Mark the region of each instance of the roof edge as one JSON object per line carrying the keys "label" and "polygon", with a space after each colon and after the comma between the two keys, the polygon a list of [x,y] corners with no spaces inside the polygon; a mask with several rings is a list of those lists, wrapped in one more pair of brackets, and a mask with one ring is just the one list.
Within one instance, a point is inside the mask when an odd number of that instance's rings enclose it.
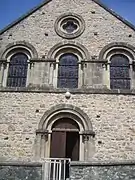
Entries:
{"label": "roof edge", "polygon": [[9,29],[12,28],[12,27],[20,22],[30,15],[36,11],[40,8],[44,6],[46,4],[52,1],[53,0],[46,0],[44,1],[30,10],[20,17],[5,27],[1,30],[0,31],[0,36],[2,34]]}
{"label": "roof edge", "polygon": [[[38,9],[42,7],[46,4],[52,1],[53,0],[45,0],[45,1],[36,6],[20,17],[19,18],[8,25],[1,30],[0,31],[0,35],[1,35],[6,31],[11,28],[15,25],[17,24],[33,13],[38,10]],[[135,25],[134,25],[124,18],[111,9],[103,3],[102,4],[101,0],[91,0],[107,11],[115,17],[121,21],[133,30],[135,31]]]}
{"label": "roof edge", "polygon": [[101,2],[101,0],[91,0],[103,8],[111,14],[121,21],[129,27],[135,31],[135,25],[134,25],[120,15],[118,14],[113,10],[108,7],[108,6]]}

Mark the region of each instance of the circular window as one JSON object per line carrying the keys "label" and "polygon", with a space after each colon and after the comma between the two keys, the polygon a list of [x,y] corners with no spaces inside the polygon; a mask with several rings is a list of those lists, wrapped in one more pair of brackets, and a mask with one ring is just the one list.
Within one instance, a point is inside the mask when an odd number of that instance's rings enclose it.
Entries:
{"label": "circular window", "polygon": [[72,13],[73,14],[69,13],[71,14],[65,14],[59,17],[58,18],[55,23],[55,30],[58,35],[64,38],[65,38],[69,39],[78,37],[81,33],[82,34],[85,28],[85,24],[84,21],[81,16],[77,15]]}
{"label": "circular window", "polygon": [[76,30],[77,32],[78,26],[78,22],[73,19],[69,19],[64,22],[62,22],[62,29],[66,32],[64,33],[69,33],[70,34],[75,32]]}

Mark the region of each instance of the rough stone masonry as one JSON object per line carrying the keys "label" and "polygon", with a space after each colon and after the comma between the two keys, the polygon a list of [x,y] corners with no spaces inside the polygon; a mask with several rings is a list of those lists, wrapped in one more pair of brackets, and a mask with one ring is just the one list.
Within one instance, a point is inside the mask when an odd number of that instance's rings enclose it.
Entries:
{"label": "rough stone masonry", "polygon": [[[52,123],[49,130],[44,128],[44,123],[42,129],[39,129],[39,124],[43,118],[51,108],[54,108],[53,117],[51,113],[48,122],[53,122],[54,118],[57,113],[55,107],[61,105],[73,108],[59,111],[59,117],[69,114],[69,118],[78,117],[78,124],[80,125],[82,116],[87,118],[88,127],[92,127],[85,132],[85,125],[79,126],[83,129],[78,132],[80,138],[79,161],[99,162],[98,165],[78,163],[76,164],[71,164],[71,179],[90,179],[101,180],[124,179],[131,180],[135,179],[134,170],[134,164],[120,165],[102,165],[101,162],[123,162],[135,160],[135,124],[134,120],[135,114],[135,66],[134,62],[135,56],[135,28],[126,21],[94,0],[52,0],[42,5],[13,24],[0,32],[0,162],[8,161],[39,161],[43,158],[50,158],[50,147],[52,128]],[[57,88],[59,62],[61,56],[65,53],[70,53],[75,55],[78,59],[78,89],[74,89]],[[118,54],[126,56],[129,61],[129,80],[132,88],[126,90],[110,90],[110,60],[112,56]],[[26,87],[7,87],[8,70],[11,64],[11,57],[18,53],[24,53],[27,57],[28,66]],[[42,175],[41,166],[24,166],[20,165],[0,164],[0,180],[7,180],[16,177],[31,180],[32,177],[36,180],[40,180]],[[60,32],[63,26],[56,23],[59,17],[65,17],[65,14],[72,17],[70,20],[75,16],[75,23],[78,22],[78,28],[81,32],[80,34],[71,38],[59,34],[55,29],[59,28]],[[65,94],[67,90],[71,93],[69,99],[65,98]],[[59,22],[65,23],[65,19]],[[93,135],[89,136],[90,131]],[[38,158],[35,153],[39,154]],[[79,111],[75,111],[78,107]]]}

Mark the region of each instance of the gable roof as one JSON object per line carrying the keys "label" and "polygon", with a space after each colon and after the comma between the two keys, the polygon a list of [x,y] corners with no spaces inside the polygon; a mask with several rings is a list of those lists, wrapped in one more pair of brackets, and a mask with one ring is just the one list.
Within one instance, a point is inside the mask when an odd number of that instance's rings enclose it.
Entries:
{"label": "gable roof", "polygon": [[[10,24],[1,30],[0,31],[0,35],[5,32],[9,29],[23,20],[36,11],[48,3],[52,1],[53,0],[44,0],[44,1],[34,8],[29,11],[25,14],[21,16],[21,17],[14,21]],[[135,31],[135,25],[134,25],[125,19],[121,16],[119,15],[111,9],[109,8],[103,3],[99,0],[91,0],[94,2],[104,9],[115,17],[121,21],[129,27]]]}

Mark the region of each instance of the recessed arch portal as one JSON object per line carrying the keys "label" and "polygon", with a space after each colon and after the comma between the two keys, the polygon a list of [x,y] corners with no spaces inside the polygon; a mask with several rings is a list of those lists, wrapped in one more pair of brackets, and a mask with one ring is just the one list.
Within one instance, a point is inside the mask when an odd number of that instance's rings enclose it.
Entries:
{"label": "recessed arch portal", "polygon": [[[38,130],[36,131],[37,135],[37,142],[40,143],[35,146],[38,147],[38,153],[40,157],[44,158],[44,157],[48,158],[50,157],[57,158],[61,158],[59,157],[65,158],[69,157],[73,160],[87,160],[91,157],[92,157],[94,151],[88,150],[89,149],[93,149],[94,145],[93,141],[94,135],[95,135],[93,131],[91,122],[89,118],[85,112],[79,108],[69,104],[60,104],[53,107],[49,110],[45,112],[39,123]],[[59,153],[56,153],[56,149],[57,151]],[[64,144],[61,143],[62,141]],[[58,145],[59,142],[60,144]],[[61,148],[61,153],[60,151]]]}

